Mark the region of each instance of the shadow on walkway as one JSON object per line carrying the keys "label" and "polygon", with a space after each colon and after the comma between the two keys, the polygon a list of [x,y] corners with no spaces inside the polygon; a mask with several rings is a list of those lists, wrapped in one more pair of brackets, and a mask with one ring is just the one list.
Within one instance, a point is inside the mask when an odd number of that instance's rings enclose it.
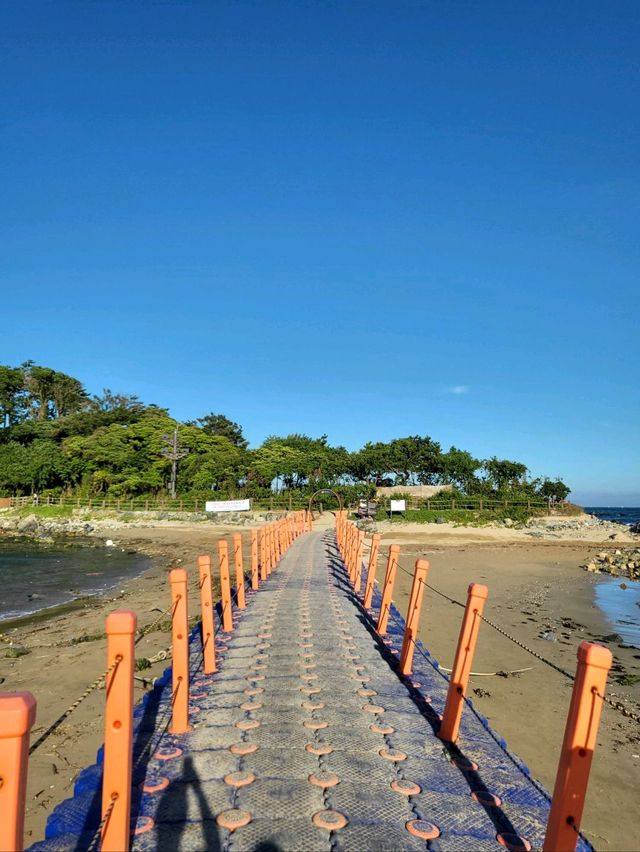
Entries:
{"label": "shadow on walkway", "polygon": [[[184,773],[185,781],[173,782],[166,788],[158,807],[158,819],[155,828],[156,847],[160,850],[178,850],[183,848],[182,842],[185,831],[189,825],[200,824],[200,831],[197,838],[198,847],[194,845],[195,838],[185,838],[184,848],[194,849],[199,848],[205,849],[209,852],[221,852],[223,845],[222,835],[202,788],[199,776],[195,770],[192,757],[187,756],[184,761]],[[197,805],[198,813],[193,813],[193,805],[189,808],[189,791],[194,792]],[[171,817],[171,821],[162,821],[164,814]]]}
{"label": "shadow on walkway", "polygon": [[[432,729],[433,735],[437,736],[441,723],[439,716],[431,706],[423,703],[421,691],[411,685],[411,677],[405,677],[398,672],[399,660],[384,643],[375,628],[377,620],[364,609],[361,599],[357,596],[350,581],[346,567],[343,562],[334,535],[325,537],[328,561],[337,587],[356,608],[359,621],[375,642],[376,649],[382,659],[396,675],[406,689],[418,712]],[[518,832],[502,808],[479,801],[498,833],[511,833],[518,836]],[[463,768],[452,763],[468,785],[471,792],[488,794],[489,801],[492,797],[478,770]],[[451,761],[456,760],[467,762],[470,767],[474,762],[468,759],[457,745],[441,741],[442,749]],[[448,679],[434,667],[434,671],[448,683]],[[366,580],[366,568],[362,579],[363,585]],[[427,659],[431,667],[434,664]]]}

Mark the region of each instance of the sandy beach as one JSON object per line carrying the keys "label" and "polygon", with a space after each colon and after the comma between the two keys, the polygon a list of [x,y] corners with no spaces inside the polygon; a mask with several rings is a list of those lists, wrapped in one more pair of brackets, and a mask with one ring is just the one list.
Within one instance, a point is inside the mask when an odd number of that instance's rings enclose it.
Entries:
{"label": "sandy beach", "polygon": [[[383,575],[388,543],[400,543],[401,557],[395,599],[400,611],[405,612],[415,558],[426,557],[431,563],[429,582],[446,594],[464,602],[469,582],[483,582],[490,588],[486,615],[529,647],[571,672],[575,669],[576,649],[581,640],[599,641],[614,631],[593,602],[593,587],[603,579],[579,568],[593,551],[628,540],[623,529],[613,542],[607,529],[596,527],[544,540],[533,539],[521,530],[393,523],[378,526],[383,538],[378,577]],[[190,570],[190,613],[199,614],[194,563],[199,552],[214,552],[218,538],[242,531],[247,565],[249,534],[246,528],[168,523],[152,526],[122,526],[108,533],[116,545],[153,555],[153,568],[111,593],[46,621],[28,623],[10,630],[6,637],[27,647],[32,653],[16,659],[2,659],[3,690],[30,689],[39,700],[34,738],[74,701],[104,669],[105,641],[101,636],[105,615],[114,608],[134,608],[141,626],[154,624],[169,603],[167,575],[171,567],[182,566]],[[471,696],[479,709],[543,784],[552,790],[570,693],[568,681],[484,624],[473,668]],[[640,849],[640,834],[634,825],[640,782],[640,726],[605,706],[582,828],[597,849]],[[77,770],[92,762],[102,739],[103,690],[95,690],[31,758],[26,823],[26,844],[42,837],[47,816],[56,803],[70,795]],[[430,591],[425,597],[420,637],[443,666],[451,667],[462,611]],[[609,693],[638,713],[640,686],[621,686],[614,681],[623,673],[640,675],[640,651],[608,641],[616,661]],[[170,644],[162,625],[143,637],[137,648],[140,657],[152,657]],[[160,661],[138,674],[149,679],[160,674],[168,662]],[[327,513],[315,524],[318,529],[332,524],[333,517]],[[519,669],[529,670],[506,678],[491,673]],[[136,680],[136,699],[145,692],[145,684]],[[545,634],[553,636],[555,641],[540,638]],[[106,538],[106,529],[94,534]]]}

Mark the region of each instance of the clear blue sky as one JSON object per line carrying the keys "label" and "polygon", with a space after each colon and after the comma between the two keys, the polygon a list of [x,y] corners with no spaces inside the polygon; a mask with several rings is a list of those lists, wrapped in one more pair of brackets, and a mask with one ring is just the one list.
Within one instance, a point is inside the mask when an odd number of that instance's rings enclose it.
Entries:
{"label": "clear blue sky", "polygon": [[165,406],[180,420],[218,411],[240,422],[253,445],[270,433],[300,431],[357,449],[363,442],[419,433],[473,452],[523,460],[534,474],[562,475],[581,502],[640,504],[639,261],[640,5],[636,2],[404,2],[400,0],[201,2],[20,2],[1,4],[0,37],[2,60],[0,362],[17,364],[28,358],[80,377],[92,393],[107,387]]}

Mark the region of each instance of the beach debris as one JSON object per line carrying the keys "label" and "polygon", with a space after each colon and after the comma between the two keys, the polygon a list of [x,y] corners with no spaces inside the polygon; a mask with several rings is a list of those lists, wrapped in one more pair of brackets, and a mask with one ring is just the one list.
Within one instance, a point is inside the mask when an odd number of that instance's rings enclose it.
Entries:
{"label": "beach debris", "polygon": [[107,539],[105,542],[105,546],[108,547],[113,547],[115,546],[113,540],[111,539]]}
{"label": "beach debris", "polygon": [[557,633],[553,630],[547,630],[539,634],[538,638],[546,641],[555,642],[557,641]]}
{"label": "beach debris", "polygon": [[481,688],[475,688],[474,690],[473,688],[473,693],[479,697],[491,697],[491,693],[488,691]]}
{"label": "beach debris", "polygon": [[[515,670],[501,670],[493,672],[470,672],[470,677],[486,677],[497,676],[505,678],[518,675],[525,672],[530,671],[535,667],[531,666]],[[446,673],[452,673],[452,669],[443,666],[439,666],[440,670]]]}

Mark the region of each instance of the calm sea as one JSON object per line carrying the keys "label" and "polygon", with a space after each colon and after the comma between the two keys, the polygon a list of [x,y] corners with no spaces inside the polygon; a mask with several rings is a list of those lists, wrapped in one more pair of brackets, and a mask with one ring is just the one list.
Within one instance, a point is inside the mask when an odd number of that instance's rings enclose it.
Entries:
{"label": "calm sea", "polygon": [[[602,578],[595,588],[595,596],[596,602],[613,626],[615,632],[621,636],[625,642],[640,648],[640,583],[618,577]],[[640,507],[585,507],[585,511],[603,520],[629,525],[640,523]]]}
{"label": "calm sea", "polygon": [[629,525],[640,523],[640,507],[585,507],[584,511],[603,520]]}
{"label": "calm sea", "polygon": [[50,607],[70,602],[76,598],[100,592],[118,585],[123,581],[139,574],[151,566],[150,558],[141,554],[128,553],[116,548],[38,543],[28,539],[2,537],[0,541],[0,620],[32,613]]}

